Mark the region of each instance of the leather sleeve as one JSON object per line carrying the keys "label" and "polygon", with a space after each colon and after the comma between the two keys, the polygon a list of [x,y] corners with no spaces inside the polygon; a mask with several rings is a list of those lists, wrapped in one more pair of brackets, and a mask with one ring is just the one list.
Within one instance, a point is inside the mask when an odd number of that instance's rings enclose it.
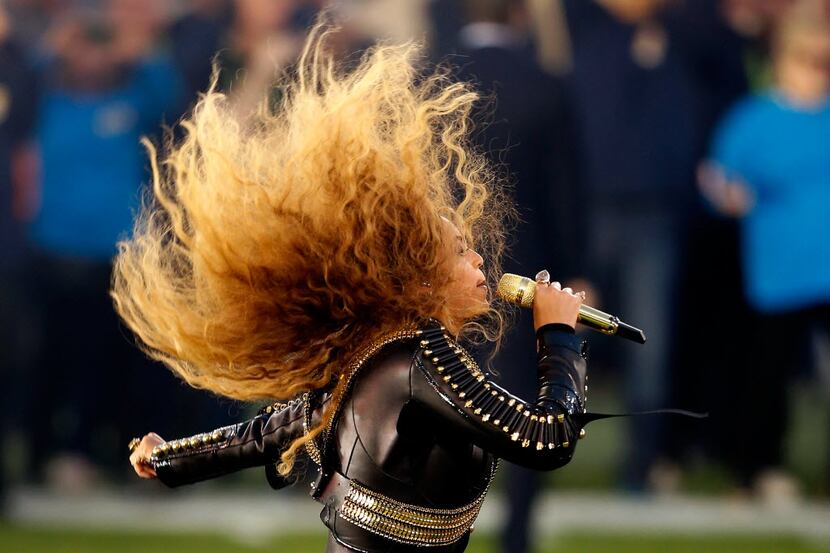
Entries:
{"label": "leather sleeve", "polygon": [[413,360],[411,387],[412,400],[420,404],[437,420],[432,422],[449,426],[480,447],[507,461],[538,470],[550,470],[563,466],[571,459],[578,439],[583,433],[580,415],[585,412],[586,362],[585,343],[575,336],[552,328],[543,327],[537,335],[538,349],[537,364],[538,392],[534,401],[526,401],[500,386],[486,373],[482,371],[462,348],[449,340],[440,327],[422,331],[420,347]]}
{"label": "leather sleeve", "polygon": [[[262,410],[257,416],[250,420],[186,438],[166,442],[154,448],[151,459],[159,480],[169,487],[175,487],[217,477],[243,469],[277,462],[281,454],[293,440],[302,436],[305,432],[304,417],[304,402],[301,397],[286,403],[277,403]],[[319,424],[321,417],[319,407],[312,413],[312,425]]]}

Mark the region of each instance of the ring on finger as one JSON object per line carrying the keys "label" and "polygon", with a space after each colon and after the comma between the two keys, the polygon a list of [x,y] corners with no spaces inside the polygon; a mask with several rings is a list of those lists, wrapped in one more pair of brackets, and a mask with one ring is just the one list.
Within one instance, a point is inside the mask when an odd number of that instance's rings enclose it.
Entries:
{"label": "ring on finger", "polygon": [[544,284],[546,285],[550,284],[550,274],[545,268],[535,275],[535,279],[536,283],[540,284]]}

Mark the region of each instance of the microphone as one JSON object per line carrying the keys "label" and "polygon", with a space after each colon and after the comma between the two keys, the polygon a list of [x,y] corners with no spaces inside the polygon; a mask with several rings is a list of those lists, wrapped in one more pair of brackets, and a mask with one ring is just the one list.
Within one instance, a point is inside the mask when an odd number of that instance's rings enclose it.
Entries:
{"label": "microphone", "polygon": [[[579,307],[578,322],[592,329],[608,335],[613,335],[642,344],[646,343],[646,336],[642,330],[621,321],[616,316],[608,314],[592,307],[583,304]],[[532,308],[537,283],[531,279],[506,272],[501,278],[497,286],[496,294],[502,299],[525,308]]]}

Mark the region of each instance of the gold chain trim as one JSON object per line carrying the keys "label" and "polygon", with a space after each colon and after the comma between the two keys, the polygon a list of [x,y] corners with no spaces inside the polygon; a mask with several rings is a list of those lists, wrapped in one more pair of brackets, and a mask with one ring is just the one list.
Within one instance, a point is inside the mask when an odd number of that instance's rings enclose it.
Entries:
{"label": "gold chain trim", "polygon": [[164,442],[154,447],[151,453],[150,461],[153,463],[160,463],[166,459],[176,457],[222,446],[234,435],[240,425],[236,424],[216,429],[211,432],[207,432],[184,438]]}
{"label": "gold chain trim", "polygon": [[[311,394],[306,392],[303,396],[303,426],[304,436],[307,436],[311,425],[313,410],[311,403]],[[322,459],[320,451],[313,437],[305,443],[305,448],[309,456],[313,462],[320,466],[322,465]]]}
{"label": "gold chain trim", "polygon": [[354,481],[350,481],[349,490],[338,511],[344,519],[361,528],[399,543],[422,546],[435,546],[446,545],[456,542],[471,530],[480,511],[483,502],[498,468],[498,459],[494,459],[485,489],[471,502],[461,507],[449,509],[430,508],[401,502],[364,487]]}

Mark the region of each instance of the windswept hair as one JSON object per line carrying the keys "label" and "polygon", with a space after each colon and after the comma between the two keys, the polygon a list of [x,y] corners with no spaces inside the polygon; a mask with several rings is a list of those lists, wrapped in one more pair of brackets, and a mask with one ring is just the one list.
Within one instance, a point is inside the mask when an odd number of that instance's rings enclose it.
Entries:
{"label": "windswept hair", "polygon": [[[470,114],[478,95],[465,84],[451,81],[444,70],[425,75],[419,70],[420,50],[417,45],[377,45],[365,54],[356,70],[344,72],[326,51],[327,28],[319,24],[311,33],[296,68],[280,84],[283,99],[275,110],[266,104],[245,124],[234,117],[226,96],[213,89],[203,95],[189,118],[181,122],[185,135],[177,142],[168,137],[162,157],[146,139],[153,174],[153,194],[139,214],[132,237],[119,244],[111,292],[116,308],[150,357],[161,361],[192,386],[242,400],[287,398],[334,383],[354,354],[382,333],[437,317],[453,332],[465,334],[472,326],[449,307],[443,216],[454,222],[469,244],[484,255],[491,279],[498,271],[504,236],[503,217],[511,209],[496,187],[499,183],[484,158],[469,147]],[[291,469],[294,452],[308,437],[297,440],[283,456],[282,473]],[[491,330],[499,315],[494,309],[476,325]]]}

